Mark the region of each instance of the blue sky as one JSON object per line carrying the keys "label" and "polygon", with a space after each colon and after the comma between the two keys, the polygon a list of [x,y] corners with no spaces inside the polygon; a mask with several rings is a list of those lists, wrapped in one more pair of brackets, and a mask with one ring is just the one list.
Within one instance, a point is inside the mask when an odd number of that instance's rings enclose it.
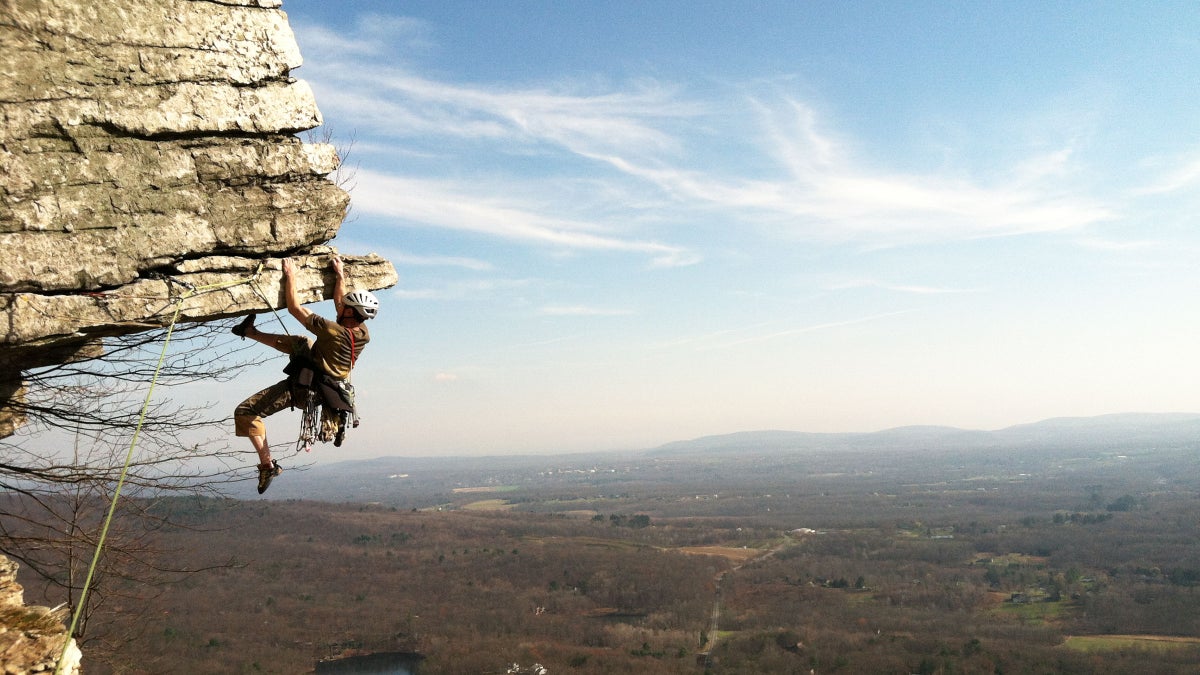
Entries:
{"label": "blue sky", "polygon": [[355,377],[366,419],[338,456],[536,453],[642,448],[702,435],[757,429],[862,432],[916,423],[988,429],[1060,416],[1200,410],[1196,223],[1200,190],[1200,4],[1162,2],[376,2],[283,1],[306,63],[292,74],[311,85],[335,143],[348,151],[352,215],[334,243],[345,253],[378,252],[396,263],[401,283],[380,294],[383,308]]}

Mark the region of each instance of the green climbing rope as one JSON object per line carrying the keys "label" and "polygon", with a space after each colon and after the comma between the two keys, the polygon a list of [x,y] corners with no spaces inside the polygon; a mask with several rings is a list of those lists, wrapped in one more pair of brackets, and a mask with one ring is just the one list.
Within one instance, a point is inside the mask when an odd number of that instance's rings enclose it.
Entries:
{"label": "green climbing rope", "polygon": [[55,671],[56,675],[60,675],[66,653],[86,604],[87,595],[103,548],[128,471],[149,404],[160,372],[165,359],[170,340],[182,306],[182,297],[176,303],[176,309],[167,330],[167,334],[144,401],[111,502],[98,539],[95,551],[76,606],[68,632],[68,640],[64,641],[64,645]]}

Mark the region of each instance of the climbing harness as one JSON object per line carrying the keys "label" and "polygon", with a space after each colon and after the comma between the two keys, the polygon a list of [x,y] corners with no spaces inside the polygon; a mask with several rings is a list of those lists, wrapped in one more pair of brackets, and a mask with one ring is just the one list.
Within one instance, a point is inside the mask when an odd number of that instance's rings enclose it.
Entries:
{"label": "climbing harness", "polygon": [[[335,447],[341,447],[348,427],[358,427],[359,421],[355,404],[355,391],[349,379],[341,380],[327,375],[304,357],[293,357],[285,371],[289,375],[292,391],[293,407],[301,409],[301,430],[295,446],[295,454],[311,451],[316,441],[326,442],[333,441]],[[356,347],[353,332],[347,329],[351,344],[351,373],[356,361]]]}

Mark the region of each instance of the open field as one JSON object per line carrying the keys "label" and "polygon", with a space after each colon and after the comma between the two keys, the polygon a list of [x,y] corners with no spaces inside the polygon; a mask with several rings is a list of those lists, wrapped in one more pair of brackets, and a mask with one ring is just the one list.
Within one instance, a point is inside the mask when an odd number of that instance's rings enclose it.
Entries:
{"label": "open field", "polygon": [[1200,645],[1200,638],[1192,637],[1141,635],[1096,635],[1092,636],[1071,636],[1065,641],[1064,646],[1070,649],[1086,652],[1102,652],[1114,650],[1127,650],[1131,649],[1152,650],[1172,650],[1184,648],[1194,648]]}
{"label": "open field", "polygon": [[502,511],[514,509],[516,506],[502,499],[490,499],[471,502],[465,504],[461,507],[465,510]]}
{"label": "open field", "polygon": [[677,550],[686,554],[715,556],[724,558],[734,563],[742,563],[764,555],[765,551],[743,547],[739,548],[715,546],[694,546],[692,547],[682,547]]}
{"label": "open field", "polygon": [[473,494],[499,492],[510,492],[519,489],[517,486],[478,486],[474,487],[462,487],[454,488],[451,492],[458,494]]}

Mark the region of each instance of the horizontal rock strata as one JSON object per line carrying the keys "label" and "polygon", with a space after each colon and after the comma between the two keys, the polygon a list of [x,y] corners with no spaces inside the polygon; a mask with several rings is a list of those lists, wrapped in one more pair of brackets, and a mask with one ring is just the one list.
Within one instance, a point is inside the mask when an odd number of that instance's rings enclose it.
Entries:
{"label": "horizontal rock strata", "polygon": [[[322,121],[310,88],[289,74],[302,60],[279,0],[104,0],[0,0],[0,249],[5,255],[0,270],[0,380],[11,379],[17,370],[66,360],[94,338],[162,326],[179,306],[181,321],[203,321],[281,306],[278,257],[312,252],[335,236],[346,213],[350,196],[335,183],[340,158],[332,145],[304,142],[294,134],[318,126]],[[346,256],[347,273],[354,288],[384,288],[397,282],[393,266],[376,256]],[[315,274],[299,283],[306,300],[320,300],[332,289],[330,280]],[[189,288],[211,289],[203,293],[186,293]]]}

